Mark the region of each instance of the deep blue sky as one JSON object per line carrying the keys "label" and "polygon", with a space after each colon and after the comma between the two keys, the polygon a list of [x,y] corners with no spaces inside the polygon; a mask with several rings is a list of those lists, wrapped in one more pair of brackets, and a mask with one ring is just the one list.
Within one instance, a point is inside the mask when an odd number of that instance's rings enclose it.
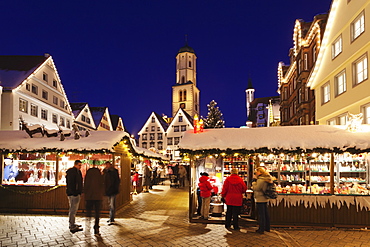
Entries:
{"label": "deep blue sky", "polygon": [[302,19],[307,22],[311,22],[316,14],[329,12],[331,0],[234,0],[230,1],[222,0],[146,0],[98,0],[37,0],[33,1],[1,0],[0,5],[0,20],[1,26],[0,55],[42,55],[47,52],[52,55],[70,102],[88,102],[90,106],[108,106],[111,114],[116,114],[122,117],[128,131],[133,134],[137,134],[152,111],[171,116],[172,87],[175,83],[176,75],[176,54],[185,43],[185,34],[188,34],[188,43],[197,53],[197,85],[201,92],[201,115],[207,116],[207,105],[211,100],[215,100],[223,113],[227,127],[238,127],[246,123],[245,92],[249,75],[252,79],[256,98],[277,95],[277,66],[280,61],[289,63],[288,51],[293,45],[292,39],[295,20]]}

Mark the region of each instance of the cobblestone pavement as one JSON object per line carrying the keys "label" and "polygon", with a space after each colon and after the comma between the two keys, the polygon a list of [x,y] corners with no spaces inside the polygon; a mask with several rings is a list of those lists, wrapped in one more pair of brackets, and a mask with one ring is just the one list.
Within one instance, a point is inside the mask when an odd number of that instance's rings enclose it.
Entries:
{"label": "cobblestone pavement", "polygon": [[117,212],[117,224],[108,226],[106,215],[101,220],[101,236],[94,236],[92,228],[87,227],[82,214],[77,217],[78,222],[83,224],[84,231],[71,234],[68,229],[68,219],[66,215],[28,215],[0,214],[0,246],[138,246],[202,246],[285,246],[289,247],[308,246],[333,246],[337,247],[346,246],[370,246],[370,232],[365,229],[303,229],[273,228],[271,232],[263,235],[255,234],[256,227],[243,227],[240,231],[228,230],[221,224],[188,223],[188,194],[186,189],[171,188],[167,185],[158,185],[149,193],[134,195],[134,200],[128,205]]}

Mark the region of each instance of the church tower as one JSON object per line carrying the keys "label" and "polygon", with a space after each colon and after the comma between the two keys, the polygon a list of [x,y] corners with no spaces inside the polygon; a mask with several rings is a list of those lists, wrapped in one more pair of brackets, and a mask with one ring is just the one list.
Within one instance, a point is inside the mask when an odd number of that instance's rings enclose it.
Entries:
{"label": "church tower", "polygon": [[186,42],[185,46],[180,49],[176,57],[176,84],[172,86],[172,116],[176,116],[175,115],[179,108],[181,108],[187,112],[193,118],[195,114],[199,115],[199,104],[200,92],[196,85],[196,61],[197,57],[193,49]]}
{"label": "church tower", "polygon": [[252,85],[252,81],[250,77],[248,81],[248,86],[246,90],[246,104],[247,116],[247,120],[250,120],[248,119],[250,114],[251,108],[250,110],[251,105],[250,105],[251,103],[254,99],[254,94],[255,90]]}

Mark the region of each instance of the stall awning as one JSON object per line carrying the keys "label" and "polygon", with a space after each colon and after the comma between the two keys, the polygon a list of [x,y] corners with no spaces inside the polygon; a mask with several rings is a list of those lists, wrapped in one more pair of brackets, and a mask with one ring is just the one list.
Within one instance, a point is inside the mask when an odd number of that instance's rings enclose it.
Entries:
{"label": "stall awning", "polygon": [[348,151],[353,153],[370,150],[370,125],[361,125],[358,130],[354,132],[347,130],[345,126],[319,125],[307,125],[305,126],[286,126],[258,128],[234,128],[206,129],[200,133],[195,133],[192,131],[187,131],[179,143],[179,147],[182,152],[191,152],[198,153],[201,151],[213,151],[213,153],[226,151],[263,152],[277,152],[281,151],[300,152],[318,152],[323,151],[343,152]]}

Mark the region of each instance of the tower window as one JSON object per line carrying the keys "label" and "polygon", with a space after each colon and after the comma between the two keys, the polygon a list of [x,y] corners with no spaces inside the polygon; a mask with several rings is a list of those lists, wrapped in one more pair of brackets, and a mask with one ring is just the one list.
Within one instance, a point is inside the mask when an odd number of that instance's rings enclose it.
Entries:
{"label": "tower window", "polygon": [[185,78],[186,77],[182,76],[181,81],[182,84],[185,83]]}
{"label": "tower window", "polygon": [[189,63],[189,67],[192,67],[191,62],[190,60]]}
{"label": "tower window", "polygon": [[182,91],[179,91],[179,101],[183,101],[183,96],[182,98],[183,94]]}
{"label": "tower window", "polygon": [[181,109],[185,109],[185,103],[181,103],[180,106]]}
{"label": "tower window", "polygon": [[187,99],[187,95],[186,90],[184,90],[183,95],[184,101],[188,100]]}

